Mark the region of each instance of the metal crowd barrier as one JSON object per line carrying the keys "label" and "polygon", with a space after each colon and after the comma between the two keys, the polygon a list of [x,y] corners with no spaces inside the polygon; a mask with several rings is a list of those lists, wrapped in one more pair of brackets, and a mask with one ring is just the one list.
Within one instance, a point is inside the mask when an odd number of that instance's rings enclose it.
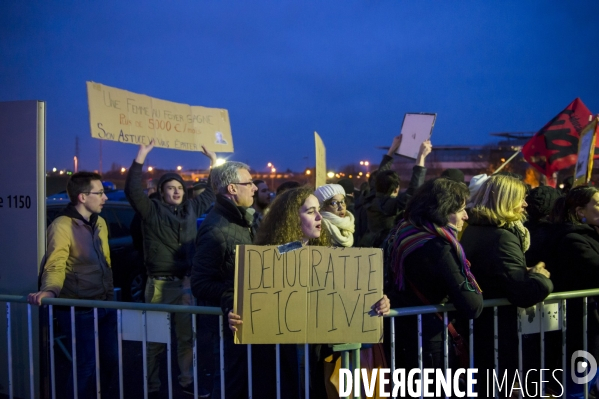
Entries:
{"label": "metal crowd barrier", "polygon": [[[53,306],[58,305],[71,307],[71,320],[74,325],[75,307],[94,307],[96,347],[96,376],[98,387],[100,374],[98,349],[97,308],[117,309],[118,326],[117,324],[119,359],[119,388],[120,398],[124,398],[122,350],[122,309],[142,311],[144,338],[142,342],[144,369],[144,399],[148,396],[146,361],[146,344],[147,340],[146,319],[146,311],[153,311],[171,313],[188,313],[192,315],[193,337],[194,398],[197,398],[198,377],[197,373],[196,316],[199,314],[219,316],[220,356],[219,368],[220,372],[221,398],[225,399],[224,346],[223,335],[224,319],[220,308],[211,307],[170,305],[118,302],[45,298],[42,303],[49,306],[49,320],[53,320]],[[390,331],[391,343],[391,371],[396,370],[395,347],[395,317],[417,316],[418,332],[418,362],[421,372],[423,368],[422,349],[422,314],[442,313],[445,326],[444,337],[444,367],[448,369],[448,312],[456,310],[452,304],[445,305],[432,305],[392,309],[388,316],[392,319]],[[599,296],[599,289],[552,293],[540,304],[542,317],[545,304],[560,302],[563,314],[561,326],[562,338],[562,364],[563,370],[562,381],[565,396],[567,374],[566,369],[566,299],[583,298],[583,350],[587,351],[587,297]],[[6,360],[8,364],[9,398],[13,399],[13,367],[11,321],[11,303],[27,303],[26,296],[0,295],[0,302],[6,302],[7,322],[7,343]],[[34,376],[36,371],[33,359],[33,344],[31,310],[31,305],[27,304],[29,379],[30,398],[35,398]],[[494,308],[494,335],[495,371],[499,376],[498,363],[498,307],[512,305],[505,299],[484,300],[484,308]],[[342,367],[348,367],[350,352],[354,360],[354,366],[359,367],[359,345],[337,345],[335,350],[342,351]],[[305,343],[305,368],[304,372],[305,384],[305,399],[309,398],[309,346]],[[473,320],[469,320],[469,346],[470,367],[474,368],[474,335]],[[54,345],[50,344],[50,350],[52,398],[56,398],[54,360]],[[248,357],[248,383],[249,397],[252,398],[252,354],[251,345],[247,345]],[[276,355],[277,373],[275,377],[277,388],[277,399],[281,399],[280,382],[280,356],[279,345],[276,345]],[[543,322],[541,322],[540,340],[541,344],[541,368],[544,368],[545,359]],[[76,399],[76,361],[75,340],[72,339],[74,392]],[[167,357],[169,373],[169,398],[172,398],[170,342],[167,346]],[[522,374],[522,333],[519,327],[518,336],[519,343],[518,354],[519,370]],[[53,323],[49,323],[50,343],[54,342]],[[585,399],[588,399],[588,388],[585,383],[584,391]],[[72,327],[73,339],[76,332]]]}

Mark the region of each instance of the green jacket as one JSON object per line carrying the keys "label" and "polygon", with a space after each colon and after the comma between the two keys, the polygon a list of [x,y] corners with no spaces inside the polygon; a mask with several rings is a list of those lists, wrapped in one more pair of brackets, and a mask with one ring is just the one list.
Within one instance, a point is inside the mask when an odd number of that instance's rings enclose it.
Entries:
{"label": "green jacket", "polygon": [[67,212],[53,221],[47,231],[47,247],[46,260],[42,277],[41,291],[52,291],[56,297],[75,299],[113,300],[113,282],[108,241],[108,231],[106,223],[103,218],[97,216],[97,220],[91,225],[79,218],[73,217],[69,213],[67,207]]}

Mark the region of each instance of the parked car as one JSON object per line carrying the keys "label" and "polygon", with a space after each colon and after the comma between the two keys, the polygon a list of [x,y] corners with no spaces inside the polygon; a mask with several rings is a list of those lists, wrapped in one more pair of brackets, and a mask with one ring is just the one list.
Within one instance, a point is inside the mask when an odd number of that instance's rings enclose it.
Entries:
{"label": "parked car", "polygon": [[[129,302],[143,302],[146,275],[143,263],[143,256],[134,248],[130,228],[135,212],[129,203],[125,201],[115,201],[107,200],[100,214],[106,221],[108,227],[109,243],[114,282],[114,286],[121,288],[121,300]],[[47,226],[59,215],[68,203],[68,199],[60,199],[53,196],[47,198],[46,204],[47,220]]]}

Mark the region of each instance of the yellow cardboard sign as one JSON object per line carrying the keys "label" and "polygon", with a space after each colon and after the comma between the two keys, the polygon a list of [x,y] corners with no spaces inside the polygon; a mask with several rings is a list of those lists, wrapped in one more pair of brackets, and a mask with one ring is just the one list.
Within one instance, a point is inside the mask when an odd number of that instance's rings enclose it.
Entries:
{"label": "yellow cardboard sign", "polygon": [[596,118],[588,124],[583,130],[580,135],[579,141],[578,156],[575,170],[573,187],[586,184],[590,181],[593,165],[593,156],[595,149],[596,133],[598,129],[598,122],[599,118]]}
{"label": "yellow cardboard sign", "polygon": [[382,250],[377,248],[346,248],[307,246],[280,255],[276,246],[237,245],[234,304],[234,312],[241,316],[243,323],[235,335],[235,342],[243,344],[302,343],[334,344],[339,343],[377,343],[382,341],[382,319],[371,312],[371,306],[383,297],[383,263]]}
{"label": "yellow cardboard sign", "polygon": [[314,132],[315,142],[315,158],[316,162],[315,169],[315,187],[317,188],[321,186],[326,184],[327,173],[326,168],[326,149],[322,140],[316,131]]}
{"label": "yellow cardboard sign", "polygon": [[92,82],[86,82],[90,117],[91,136],[98,139],[115,141],[132,144],[148,144],[154,138],[156,147],[169,148],[190,151],[202,151],[201,145],[214,152],[233,152],[233,143],[228,113],[226,109],[209,108],[165,101]]}

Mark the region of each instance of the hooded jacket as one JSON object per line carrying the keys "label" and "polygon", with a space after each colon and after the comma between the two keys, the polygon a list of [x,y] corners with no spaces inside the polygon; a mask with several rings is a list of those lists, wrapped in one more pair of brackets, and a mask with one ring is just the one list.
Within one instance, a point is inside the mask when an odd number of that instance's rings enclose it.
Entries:
{"label": "hooded jacket", "polygon": [[69,204],[59,216],[49,226],[47,232],[47,246],[46,259],[42,276],[40,290],[54,293],[55,297],[72,299],[113,300],[113,280],[108,242],[108,230],[105,220],[96,214],[92,214],[89,222],[82,217],[72,204]]}
{"label": "hooded jacket", "polygon": [[391,228],[397,223],[400,216],[405,209],[408,202],[411,199],[415,192],[424,182],[427,170],[425,167],[415,165],[412,169],[412,176],[408,187],[406,191],[401,193],[396,197],[377,192],[371,197],[369,202],[362,206],[366,213],[367,230],[358,244],[363,247],[381,247]]}
{"label": "hooded jacket", "polygon": [[[125,195],[136,212],[140,215],[142,222],[144,257],[146,267],[149,276],[175,276],[182,277],[190,273],[194,249],[194,241],[197,229],[197,218],[209,209],[214,200],[214,194],[210,185],[200,196],[190,200],[184,195],[182,203],[177,206],[165,203],[161,197],[157,199],[151,199],[144,193],[141,181],[143,165],[134,161],[128,172],[125,187]],[[168,173],[160,178],[158,189],[161,194],[162,184],[167,181],[176,180],[184,186],[184,182],[178,174]]]}

